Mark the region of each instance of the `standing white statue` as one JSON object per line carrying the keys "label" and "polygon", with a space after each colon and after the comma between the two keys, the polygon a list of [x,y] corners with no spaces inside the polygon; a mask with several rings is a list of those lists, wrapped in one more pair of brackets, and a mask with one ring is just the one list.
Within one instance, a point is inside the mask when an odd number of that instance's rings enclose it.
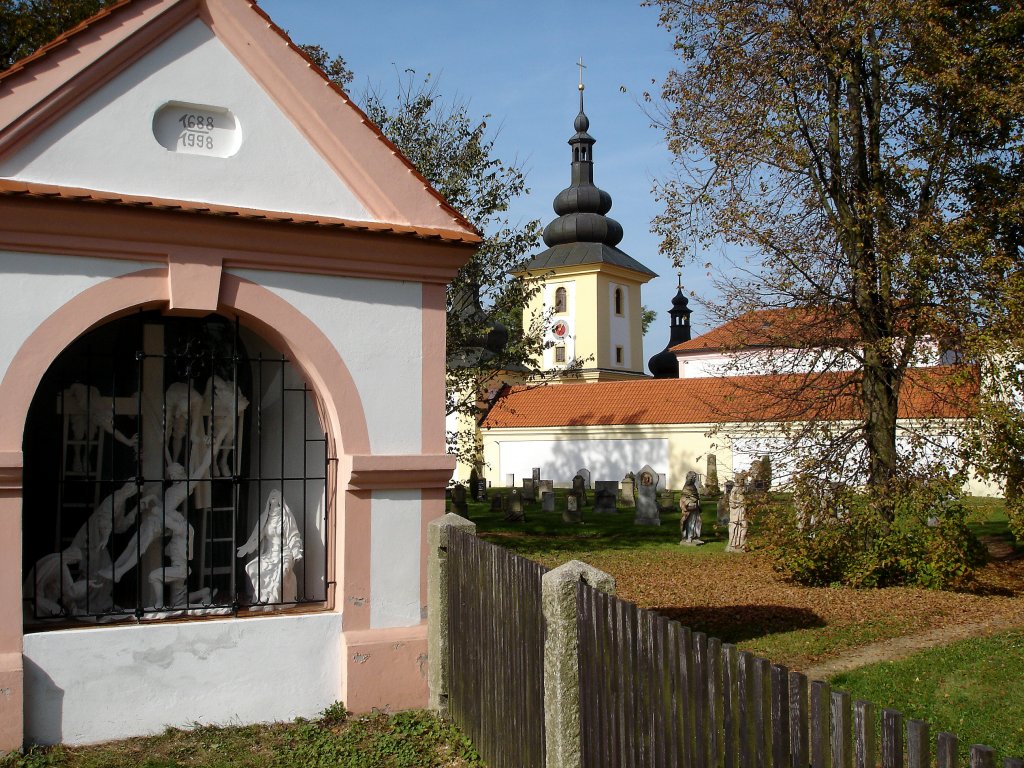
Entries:
{"label": "standing white statue", "polygon": [[165,448],[166,464],[180,463],[183,459],[182,455],[186,438],[190,441],[193,453],[198,452],[203,440],[204,429],[203,418],[203,397],[186,382],[175,382],[168,387],[165,397],[165,407],[167,430],[167,442]]}
{"label": "standing white statue", "polygon": [[137,448],[138,436],[128,437],[115,427],[113,413],[102,405],[102,396],[98,388],[81,383],[76,383],[69,386],[64,392],[64,409],[68,416],[71,438],[77,442],[74,449],[72,471],[79,473],[91,471],[87,448],[97,442],[100,430],[112,435],[117,441],[133,449]]}
{"label": "standing white statue", "polygon": [[229,460],[235,448],[236,424],[250,403],[234,385],[214,375],[207,382],[203,403],[203,413],[209,417],[210,423],[208,432],[211,442],[214,458],[213,467],[215,476],[228,477],[233,475]]}
{"label": "standing white statue", "polygon": [[726,552],[744,552],[747,533],[747,524],[745,504],[745,488],[747,480],[747,473],[741,472],[735,477],[735,484],[729,496],[729,543],[726,548]]}
{"label": "standing white statue", "polygon": [[299,528],[288,506],[284,501],[279,490],[274,489],[269,494],[263,511],[248,540],[236,550],[240,558],[257,551],[257,556],[244,565],[253,587],[254,603],[268,604],[286,602],[294,602],[297,598],[296,576],[294,570],[297,563],[303,556],[303,544]]}
{"label": "standing white statue", "polygon": [[80,568],[89,582],[88,599],[81,602],[80,608],[91,613],[106,611],[113,607],[112,584],[110,576],[111,562],[108,546],[111,532],[124,533],[136,519],[138,506],[126,513],[127,501],[138,493],[138,485],[131,480],[102,500],[73,538],[70,546],[82,553],[84,562]]}
{"label": "standing white statue", "polygon": [[[23,585],[23,595],[34,607],[34,617],[53,617],[65,613],[73,615],[78,612],[76,606],[85,596],[89,586],[88,580],[82,579],[76,581],[72,578],[69,566],[81,562],[82,552],[76,547],[69,547],[62,552],[53,553],[40,558],[30,571]],[[33,616],[33,612],[30,608],[29,616]]]}

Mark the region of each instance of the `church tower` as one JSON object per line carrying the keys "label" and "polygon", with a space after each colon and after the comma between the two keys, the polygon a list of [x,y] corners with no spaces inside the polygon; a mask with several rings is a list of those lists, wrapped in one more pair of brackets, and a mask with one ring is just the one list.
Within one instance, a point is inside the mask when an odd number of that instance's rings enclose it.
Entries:
{"label": "church tower", "polygon": [[579,112],[574,121],[575,134],[568,141],[571,148],[571,184],[554,198],[554,211],[559,216],[548,224],[542,236],[548,248],[529,262],[520,276],[541,282],[540,289],[529,305],[526,316],[547,317],[545,333],[546,348],[539,363],[546,370],[582,361],[582,381],[616,380],[644,376],[642,337],[641,286],[658,275],[616,247],[624,235],[620,224],[606,215],[613,204],[610,195],[593,184],[593,137],[588,133],[589,121],[583,107],[582,61],[579,89]]}
{"label": "church tower", "polygon": [[678,344],[691,340],[691,332],[690,319],[692,312],[688,307],[688,299],[684,296],[681,279],[680,272],[676,295],[672,300],[672,307],[669,311],[670,321],[670,337],[667,346],[648,361],[649,369],[655,378],[679,378],[679,365],[678,358],[670,349]]}

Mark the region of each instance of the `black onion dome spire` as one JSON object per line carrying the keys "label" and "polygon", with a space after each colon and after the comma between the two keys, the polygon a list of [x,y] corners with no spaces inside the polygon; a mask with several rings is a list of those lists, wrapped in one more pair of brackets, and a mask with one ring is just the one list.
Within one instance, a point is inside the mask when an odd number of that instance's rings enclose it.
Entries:
{"label": "black onion dome spire", "polygon": [[614,247],[620,242],[623,236],[623,229],[619,223],[606,216],[612,205],[611,196],[593,184],[593,146],[597,141],[588,133],[589,120],[585,113],[583,101],[584,86],[581,81],[579,88],[580,108],[574,122],[575,133],[568,142],[572,149],[571,185],[555,196],[553,207],[559,216],[546,227],[543,235],[545,244],[551,247],[568,243],[585,242],[601,243]]}
{"label": "black onion dome spire", "polygon": [[681,282],[681,273],[679,273],[679,281],[677,285],[677,292],[672,301],[672,308],[669,312],[670,318],[670,339],[665,349],[650,358],[647,366],[655,378],[678,378],[679,374],[678,360],[675,353],[671,352],[671,348],[691,339],[690,316],[693,312],[688,307],[688,300],[683,293]]}

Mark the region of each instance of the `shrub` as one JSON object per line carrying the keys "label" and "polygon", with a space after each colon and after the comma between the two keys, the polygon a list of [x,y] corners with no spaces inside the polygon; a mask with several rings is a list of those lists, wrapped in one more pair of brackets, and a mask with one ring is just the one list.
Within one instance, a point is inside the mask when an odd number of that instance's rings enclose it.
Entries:
{"label": "shrub", "polygon": [[905,478],[871,498],[850,488],[805,476],[795,478],[793,498],[771,495],[751,498],[750,516],[755,525],[755,545],[771,554],[775,569],[801,584],[821,586],[838,584],[859,587],[910,585],[944,589],[965,587],[972,581],[976,568],[985,561],[985,549],[967,528],[967,511],[959,497],[959,480],[943,478]]}

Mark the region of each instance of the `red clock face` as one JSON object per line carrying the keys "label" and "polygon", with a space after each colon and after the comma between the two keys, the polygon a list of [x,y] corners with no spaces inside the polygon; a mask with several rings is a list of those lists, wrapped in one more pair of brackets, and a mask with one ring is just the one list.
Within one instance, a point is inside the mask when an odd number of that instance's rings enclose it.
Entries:
{"label": "red clock face", "polygon": [[568,328],[567,324],[563,321],[557,321],[551,328],[551,333],[558,338],[562,338],[568,333]]}

